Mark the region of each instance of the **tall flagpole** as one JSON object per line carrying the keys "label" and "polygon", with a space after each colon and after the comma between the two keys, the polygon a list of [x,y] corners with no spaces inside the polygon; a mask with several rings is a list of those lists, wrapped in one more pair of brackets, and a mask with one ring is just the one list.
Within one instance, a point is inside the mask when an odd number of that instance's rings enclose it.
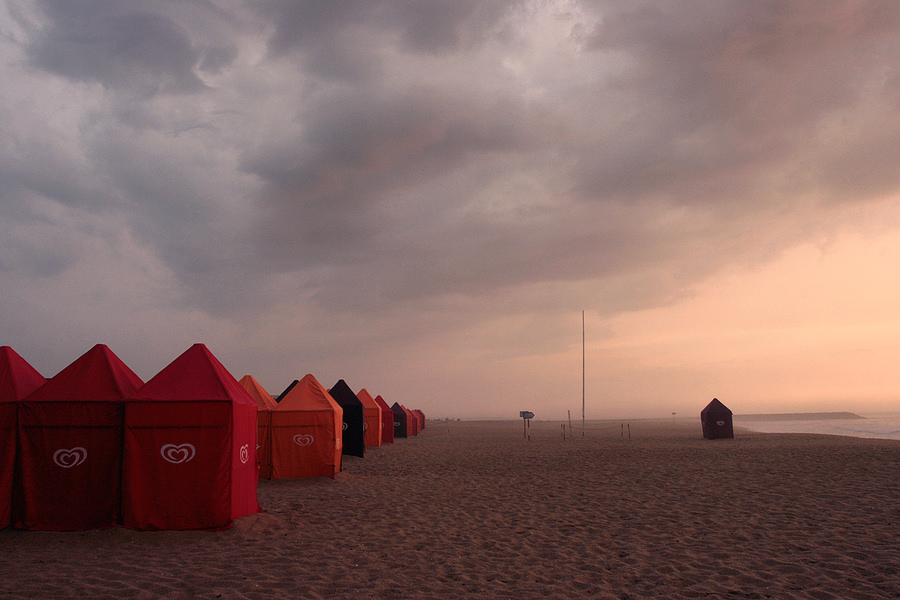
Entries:
{"label": "tall flagpole", "polygon": [[582,437],[585,437],[585,322],[584,311],[583,309],[582,314],[583,359],[582,396]]}

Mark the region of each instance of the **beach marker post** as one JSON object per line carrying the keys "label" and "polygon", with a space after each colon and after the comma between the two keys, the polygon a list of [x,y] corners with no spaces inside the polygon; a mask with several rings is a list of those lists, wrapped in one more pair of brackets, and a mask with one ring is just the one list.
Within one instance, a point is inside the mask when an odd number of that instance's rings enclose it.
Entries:
{"label": "beach marker post", "polygon": [[528,429],[530,429],[530,419],[534,418],[534,413],[529,411],[520,411],[520,417],[523,418],[523,434],[525,438],[530,441],[530,436],[528,433]]}

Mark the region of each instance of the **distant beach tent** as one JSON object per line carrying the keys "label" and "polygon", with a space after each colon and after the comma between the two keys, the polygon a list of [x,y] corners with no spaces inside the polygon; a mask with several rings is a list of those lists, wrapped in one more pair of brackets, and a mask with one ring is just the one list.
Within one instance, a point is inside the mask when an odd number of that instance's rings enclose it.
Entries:
{"label": "distant beach tent", "polygon": [[382,425],[382,443],[393,443],[394,435],[394,416],[390,407],[382,397],[381,395],[376,395],[375,400],[381,409]]}
{"label": "distant beach tent", "polygon": [[715,397],[701,412],[701,420],[703,435],[705,439],[714,439],[733,438],[733,415],[731,411]]}
{"label": "distant beach tent", "polygon": [[394,438],[405,438],[409,437],[408,430],[408,421],[409,417],[407,413],[399,403],[395,402],[391,407],[394,418]]}
{"label": "distant beach tent", "polygon": [[269,430],[272,410],[276,407],[276,400],[250,375],[246,375],[238,382],[257,403],[257,439],[256,444],[259,467],[259,477],[270,479],[270,453]]}
{"label": "distant beach tent", "polygon": [[11,523],[13,484],[13,476],[16,456],[17,434],[17,414],[18,402],[44,384],[46,379],[9,346],[0,346],[0,529],[8,527]]}
{"label": "distant beach tent", "polygon": [[106,346],[99,343],[19,402],[18,414],[19,455],[14,486],[14,523],[19,529],[69,531],[109,528],[119,524],[121,483],[123,416],[124,401],[142,385],[142,380]]}
{"label": "distant beach tent", "polygon": [[341,468],[343,421],[343,410],[313,375],[308,374],[299,381],[295,380],[279,397],[279,401],[272,412],[270,431],[271,446],[270,457],[271,465],[269,470],[271,479],[325,477],[334,478]]}
{"label": "distant beach tent", "polygon": [[416,409],[412,412],[414,412],[418,420],[419,430],[424,430],[426,426],[426,419],[424,413],[420,409]]}
{"label": "distant beach tent", "polygon": [[257,459],[256,455],[257,405],[245,390],[203,344],[195,344],[148,381],[126,404],[123,482],[123,526],[140,530],[218,530],[230,527],[235,519],[261,511],[257,499]]}
{"label": "distant beach tent", "polygon": [[364,438],[366,447],[380,447],[382,442],[382,424],[381,409],[369,392],[364,388],[357,393],[357,397],[363,405],[364,417]]}
{"label": "distant beach tent", "polygon": [[411,410],[407,409],[405,406],[401,405],[401,406],[407,415],[407,432],[408,436],[413,437],[418,435],[419,431],[418,420]]}
{"label": "distant beach tent", "polygon": [[363,404],[342,378],[328,391],[331,396],[343,410],[343,454],[354,456],[363,457],[365,448]]}

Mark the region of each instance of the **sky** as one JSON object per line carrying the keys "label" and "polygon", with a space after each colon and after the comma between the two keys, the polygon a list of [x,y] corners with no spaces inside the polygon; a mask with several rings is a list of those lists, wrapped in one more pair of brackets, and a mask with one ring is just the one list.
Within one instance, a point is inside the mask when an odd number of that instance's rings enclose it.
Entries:
{"label": "sky", "polygon": [[893,0],[631,1],[336,0],[327,2],[248,0],[5,0],[0,12],[0,339],[46,376],[53,376],[97,343],[105,344],[146,381],[195,342],[205,343],[235,377],[251,374],[274,395],[309,372],[328,387],[340,379],[435,418],[517,418],[520,409],[548,419],[614,419],[695,416],[715,396],[737,413],[900,410],[900,30],[900,5]]}

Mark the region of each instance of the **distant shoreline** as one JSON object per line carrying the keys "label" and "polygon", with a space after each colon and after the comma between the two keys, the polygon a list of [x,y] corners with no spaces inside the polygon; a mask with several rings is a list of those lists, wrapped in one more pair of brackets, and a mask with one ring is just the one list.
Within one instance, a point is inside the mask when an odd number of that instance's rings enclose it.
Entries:
{"label": "distant shoreline", "polygon": [[735,419],[751,421],[786,421],[809,420],[849,420],[866,419],[866,417],[850,412],[821,412],[819,413],[795,413],[773,414],[754,414],[734,415]]}

